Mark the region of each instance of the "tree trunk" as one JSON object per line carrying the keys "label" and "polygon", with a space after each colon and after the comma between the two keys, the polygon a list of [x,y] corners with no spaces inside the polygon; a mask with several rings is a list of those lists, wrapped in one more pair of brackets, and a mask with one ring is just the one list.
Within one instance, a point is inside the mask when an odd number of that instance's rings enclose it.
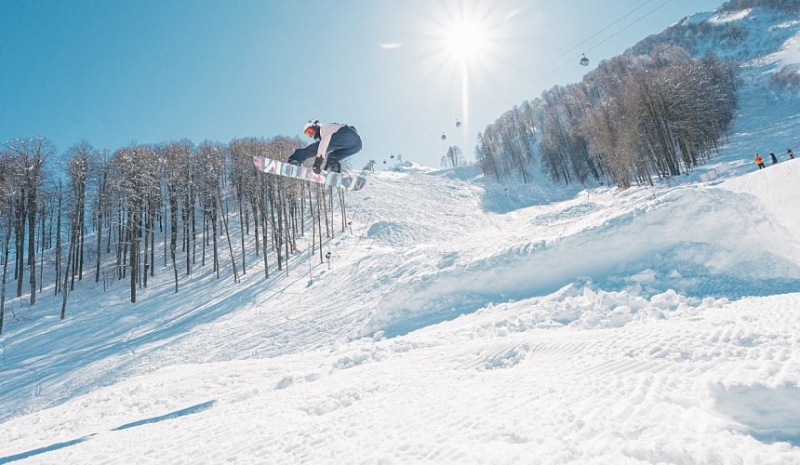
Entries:
{"label": "tree trunk", "polygon": [[36,251],[35,249],[36,243],[35,237],[36,227],[37,201],[36,190],[29,190],[28,199],[28,240],[28,262],[30,269],[29,273],[30,289],[31,293],[30,298],[30,305],[34,305],[36,300]]}

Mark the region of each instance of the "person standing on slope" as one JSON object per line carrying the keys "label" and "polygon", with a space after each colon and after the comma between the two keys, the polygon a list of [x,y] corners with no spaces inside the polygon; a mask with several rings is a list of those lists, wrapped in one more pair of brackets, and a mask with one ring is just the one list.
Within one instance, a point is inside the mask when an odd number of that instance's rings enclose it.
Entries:
{"label": "person standing on slope", "polygon": [[787,154],[790,159],[794,159],[794,155],[792,150],[791,149],[787,149]]}
{"label": "person standing on slope", "polygon": [[777,164],[778,162],[776,155],[774,153],[770,152],[770,154],[771,160],[773,165]]}
{"label": "person standing on slope", "polygon": [[754,159],[759,169],[765,168],[764,161],[762,157],[757,153]]}
{"label": "person standing on slope", "polygon": [[304,134],[318,141],[304,148],[295,150],[288,160],[290,164],[299,165],[309,159],[314,158],[313,170],[318,175],[323,169],[327,171],[341,172],[341,160],[360,151],[362,147],[362,141],[355,128],[351,126],[336,123],[322,124],[317,120],[309,120],[304,127]]}

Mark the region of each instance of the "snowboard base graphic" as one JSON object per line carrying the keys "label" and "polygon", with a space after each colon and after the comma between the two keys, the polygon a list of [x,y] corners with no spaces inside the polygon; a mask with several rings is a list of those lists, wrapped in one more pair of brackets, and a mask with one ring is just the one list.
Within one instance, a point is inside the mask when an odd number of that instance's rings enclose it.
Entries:
{"label": "snowboard base graphic", "polygon": [[322,171],[318,174],[314,173],[312,167],[300,166],[291,164],[259,156],[254,156],[253,161],[256,168],[264,173],[273,174],[289,178],[306,180],[321,184],[346,190],[357,191],[363,188],[366,184],[366,178],[362,175],[355,175],[347,173],[340,173],[327,171]]}

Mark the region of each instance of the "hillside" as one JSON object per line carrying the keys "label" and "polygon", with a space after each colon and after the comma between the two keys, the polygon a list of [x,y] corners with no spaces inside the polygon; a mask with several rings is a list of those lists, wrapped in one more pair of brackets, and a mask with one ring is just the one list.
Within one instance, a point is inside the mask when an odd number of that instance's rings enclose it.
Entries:
{"label": "hillside", "polygon": [[[347,195],[351,226],[326,244],[332,260],[321,264],[302,247],[288,270],[265,279],[255,264],[237,284],[200,268],[176,295],[169,279],[157,280],[131,306],[124,284],[107,288],[84,281],[73,295],[66,321],[58,320],[61,297],[43,294],[34,308],[16,306],[0,341],[1,463],[800,463],[800,244],[800,159],[786,160],[785,148],[800,152],[800,115],[796,96],[777,97],[768,89],[766,70],[793,58],[798,37],[744,71],[736,127],[709,166],[653,187],[544,191],[541,186],[498,186],[476,176],[474,170],[436,171],[411,164],[372,175],[365,190]],[[781,156],[779,164],[757,171],[751,156],[772,151]]]}
{"label": "hillside", "polygon": [[800,346],[797,339],[800,292],[800,237],[784,221],[798,211],[790,202],[762,202],[756,193],[772,191],[798,198],[799,159],[718,184],[585,192],[570,201],[525,208],[507,214],[475,213],[484,191],[478,186],[434,173],[380,172],[372,178],[369,190],[353,200],[358,213],[351,232],[332,242],[332,266],[316,265],[310,273],[301,265],[267,285],[253,272],[238,286],[200,278],[187,291],[172,297],[168,288],[150,291],[140,306],[125,305],[121,288],[85,298],[82,312],[62,323],[43,314],[13,325],[3,347],[5,441],[0,447],[0,461],[121,463],[317,462],[474,462],[513,463],[533,456],[553,464],[576,461],[715,462],[767,458],[777,462],[800,460],[800,437],[796,428]]}

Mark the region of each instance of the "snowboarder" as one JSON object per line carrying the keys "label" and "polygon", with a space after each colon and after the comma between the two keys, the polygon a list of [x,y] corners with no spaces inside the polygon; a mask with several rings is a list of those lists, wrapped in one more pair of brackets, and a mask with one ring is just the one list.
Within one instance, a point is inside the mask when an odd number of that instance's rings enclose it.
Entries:
{"label": "snowboarder", "polygon": [[771,160],[773,165],[777,164],[778,162],[776,155],[774,153],[770,152],[770,154]]}
{"label": "snowboarder", "polygon": [[759,169],[765,168],[764,161],[762,157],[757,153],[754,159]]}
{"label": "snowboarder", "polygon": [[787,154],[790,159],[794,159],[794,155],[792,150],[791,149],[787,149]]}
{"label": "snowboarder", "polygon": [[355,128],[351,126],[336,123],[322,124],[317,120],[309,120],[304,127],[304,135],[318,140],[303,149],[298,149],[289,157],[288,162],[292,164],[299,165],[314,157],[313,172],[319,174],[323,169],[327,171],[341,172],[341,160],[360,151],[362,147],[362,141]]}

